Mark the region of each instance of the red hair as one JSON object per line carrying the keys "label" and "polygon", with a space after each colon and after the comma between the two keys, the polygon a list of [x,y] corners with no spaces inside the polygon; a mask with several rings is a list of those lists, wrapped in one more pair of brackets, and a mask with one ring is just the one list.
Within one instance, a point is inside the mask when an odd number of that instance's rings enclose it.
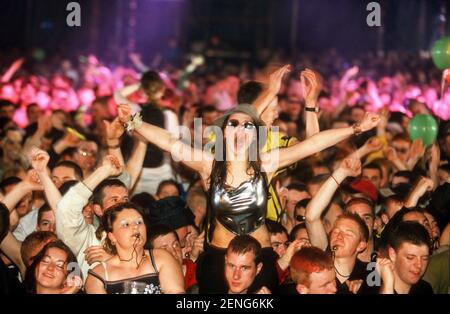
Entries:
{"label": "red hair", "polygon": [[307,247],[302,249],[295,253],[291,260],[290,265],[290,270],[292,278],[296,284],[302,284],[308,286],[310,285],[310,274],[316,272],[320,272],[324,270],[328,270],[333,268],[333,261],[331,257],[322,250],[316,247]]}

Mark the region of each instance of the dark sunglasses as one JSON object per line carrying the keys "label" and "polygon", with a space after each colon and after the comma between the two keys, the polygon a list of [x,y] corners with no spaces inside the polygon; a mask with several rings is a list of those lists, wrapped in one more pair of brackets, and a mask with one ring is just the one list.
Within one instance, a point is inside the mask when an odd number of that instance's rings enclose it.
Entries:
{"label": "dark sunglasses", "polygon": [[297,215],[296,218],[297,221],[300,222],[304,222],[306,219],[306,217],[302,215]]}
{"label": "dark sunglasses", "polygon": [[[250,130],[255,128],[255,124],[251,122],[245,122],[242,124],[244,128]],[[232,119],[227,122],[227,126],[236,127],[240,126],[239,125],[239,121]]]}
{"label": "dark sunglasses", "polygon": [[392,147],[399,153],[400,153],[404,154],[408,152],[408,149],[404,148],[400,148]]}

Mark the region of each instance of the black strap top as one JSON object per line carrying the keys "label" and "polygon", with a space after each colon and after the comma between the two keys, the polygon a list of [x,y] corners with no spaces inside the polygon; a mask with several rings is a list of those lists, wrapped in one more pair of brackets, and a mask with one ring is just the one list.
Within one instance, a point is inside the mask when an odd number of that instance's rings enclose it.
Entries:
{"label": "black strap top", "polygon": [[[158,273],[152,250],[150,250],[149,253],[152,265],[155,271],[155,272],[136,277],[113,281],[108,281],[108,274],[106,265],[103,261],[102,263],[105,273],[105,279],[104,279],[90,269],[88,273],[103,282],[107,294],[138,294],[138,290],[140,291],[139,294],[162,294],[159,279],[159,273]],[[126,288],[127,284],[129,287],[127,293]]]}
{"label": "black strap top", "polygon": [[263,174],[257,178],[249,180],[244,182],[236,188],[225,187],[224,185],[218,185],[212,184],[210,188],[209,201],[212,213],[212,218],[216,218],[226,229],[237,235],[249,234],[257,229],[264,224],[267,207],[267,201],[268,193],[266,181]]}

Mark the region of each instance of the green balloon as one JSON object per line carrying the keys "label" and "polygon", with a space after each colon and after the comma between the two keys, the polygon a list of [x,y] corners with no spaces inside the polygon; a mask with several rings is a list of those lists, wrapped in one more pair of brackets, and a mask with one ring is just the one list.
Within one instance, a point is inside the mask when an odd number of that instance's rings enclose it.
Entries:
{"label": "green balloon", "polygon": [[422,114],[418,114],[411,120],[408,126],[408,129],[411,140],[413,141],[416,139],[422,139],[424,145],[429,146],[433,144],[437,137],[438,133],[438,125],[435,119],[430,115]]}
{"label": "green balloon", "polygon": [[444,37],[436,41],[432,49],[432,58],[434,63],[439,69],[443,70],[449,68],[450,68],[450,37]]}

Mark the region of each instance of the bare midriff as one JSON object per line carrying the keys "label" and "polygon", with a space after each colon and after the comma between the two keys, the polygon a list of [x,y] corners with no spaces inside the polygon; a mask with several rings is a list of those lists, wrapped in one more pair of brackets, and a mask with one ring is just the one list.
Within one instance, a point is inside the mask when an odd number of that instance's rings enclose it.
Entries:
{"label": "bare midriff", "polygon": [[[228,230],[216,220],[216,224],[212,238],[211,245],[220,248],[227,248],[230,242],[236,235]],[[269,232],[264,224],[251,233],[249,235],[253,237],[260,243],[263,248],[267,247],[271,247]]]}

